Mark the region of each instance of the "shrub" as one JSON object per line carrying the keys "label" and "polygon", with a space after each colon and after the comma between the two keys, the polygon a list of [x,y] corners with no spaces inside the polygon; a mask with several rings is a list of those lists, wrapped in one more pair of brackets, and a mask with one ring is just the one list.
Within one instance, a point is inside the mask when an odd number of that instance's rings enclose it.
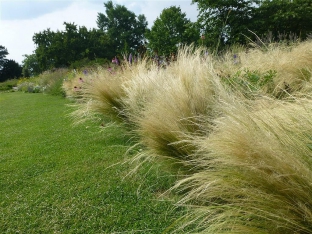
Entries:
{"label": "shrub", "polygon": [[4,82],[1,82],[0,85],[0,91],[13,91],[13,87],[16,87],[18,82],[18,80],[16,79],[10,79],[12,80],[8,80]]}
{"label": "shrub", "polygon": [[245,95],[246,97],[251,98],[255,95],[264,94],[271,95],[273,92],[275,87],[274,86],[274,78],[276,75],[276,71],[272,71],[270,70],[263,73],[262,73],[258,71],[251,71],[247,69],[245,70],[240,70],[235,73],[232,77],[222,77],[223,82],[224,82],[231,87],[234,92],[236,91]]}
{"label": "shrub", "polygon": [[40,74],[39,76],[35,77],[27,78],[23,78],[18,81],[18,90],[20,91],[34,93],[43,92],[52,95],[65,96],[65,93],[62,86],[63,86],[63,81],[67,78],[68,74],[68,70],[66,69],[55,69],[57,70],[46,71]]}
{"label": "shrub", "polygon": [[38,81],[38,77],[33,77],[31,78],[22,78],[18,80],[17,85],[17,90],[19,91],[31,93],[38,93],[43,91],[41,86],[40,86]]}
{"label": "shrub", "polygon": [[106,67],[111,62],[107,59],[103,58],[99,58],[94,60],[90,60],[87,58],[85,59],[81,59],[83,60],[76,61],[72,63],[71,64],[69,68],[71,69],[75,69],[84,70],[86,68],[96,68],[100,66]]}

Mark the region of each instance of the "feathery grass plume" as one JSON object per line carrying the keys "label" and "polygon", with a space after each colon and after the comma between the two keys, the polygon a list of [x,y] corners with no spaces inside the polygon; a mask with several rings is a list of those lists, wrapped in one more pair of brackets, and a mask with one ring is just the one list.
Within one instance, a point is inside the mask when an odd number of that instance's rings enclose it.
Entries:
{"label": "feathery grass plume", "polygon": [[311,117],[312,111],[312,101],[308,99],[298,99],[292,102],[272,101],[268,106],[267,101],[259,102],[255,105],[247,107],[237,102],[234,106],[224,106],[227,115],[215,120],[215,130],[207,137],[197,137],[193,143],[198,145],[199,150],[197,154],[198,164],[202,164],[206,168],[178,182],[174,188],[185,192],[185,197],[180,201],[180,205],[188,205],[192,211],[185,219],[178,232],[186,226],[195,224],[197,233],[307,233],[312,233],[312,121]]}
{"label": "feathery grass plume", "polygon": [[185,47],[179,51],[177,61],[173,63],[164,70],[153,67],[146,71],[140,69],[137,75],[130,80],[125,89],[127,94],[125,102],[130,110],[126,111],[131,114],[130,119],[135,125],[135,132],[139,135],[141,143],[149,149],[149,155],[161,156],[163,158],[169,158],[177,160],[182,163],[190,163],[188,156],[195,150],[194,146],[185,142],[187,133],[200,133],[200,129],[197,122],[197,116],[209,116],[209,118],[215,118],[218,114],[218,98],[223,95],[228,95],[224,90],[213,70],[211,63],[203,60],[202,49],[194,50],[194,47]]}
{"label": "feathery grass plume", "polygon": [[164,74],[166,71],[163,69],[159,69],[155,63],[151,63],[146,59],[141,60],[130,69],[131,73],[127,73],[132,77],[122,84],[125,94],[125,96],[121,99],[124,105],[125,111],[130,121],[141,115],[146,106],[150,103],[154,96],[155,91],[163,87],[165,82],[167,82],[167,78]]}
{"label": "feathery grass plume", "polygon": [[121,99],[125,94],[121,84],[130,77],[127,74],[128,70],[124,69],[122,70],[118,68],[114,70],[114,71],[102,68],[98,68],[98,69],[88,74],[88,80],[84,83],[82,87],[83,97],[83,101],[78,104],[77,110],[71,115],[75,117],[77,122],[83,121],[89,118],[92,118],[96,116],[101,115],[108,117],[112,121],[123,121],[125,117],[123,114],[123,105]]}
{"label": "feathery grass plume", "polygon": [[[234,56],[233,51],[229,50],[222,59],[216,62],[216,69],[220,71],[220,76],[231,78],[240,72],[244,74],[245,71],[253,71],[257,73],[264,74],[268,73],[269,71],[276,72],[273,79],[274,85],[274,89],[270,88],[266,88],[264,92],[271,94],[277,97],[281,97],[285,96],[285,93],[293,93],[302,90],[307,86],[311,87],[312,61],[312,41],[307,41],[305,42],[291,46],[285,46],[281,45],[277,46],[269,46],[264,50],[260,48],[249,49],[248,52],[242,51],[235,54],[238,62],[235,62],[233,56]],[[244,81],[246,81],[246,76],[239,76]],[[271,85],[273,84],[269,83],[267,84]]]}

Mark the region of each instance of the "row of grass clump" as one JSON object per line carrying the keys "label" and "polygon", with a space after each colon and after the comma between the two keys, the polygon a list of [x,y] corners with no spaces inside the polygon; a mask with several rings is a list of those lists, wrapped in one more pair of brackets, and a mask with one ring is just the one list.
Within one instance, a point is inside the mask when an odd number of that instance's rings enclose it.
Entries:
{"label": "row of grass clump", "polygon": [[172,166],[172,170],[183,175],[169,192],[180,194],[181,198],[177,205],[189,207],[189,212],[169,229],[173,232],[180,233],[191,227],[194,233],[312,233],[312,101],[311,97],[312,59],[312,42],[308,41],[291,46],[268,46],[264,48],[237,48],[228,51],[221,56],[206,55],[205,49],[189,47],[181,48],[175,61],[163,68],[147,59],[131,64],[125,63],[120,66],[94,69],[87,72],[79,72],[62,84],[67,96],[77,99],[77,109],[73,114],[78,122],[91,118],[110,117],[111,121],[126,125],[133,137],[143,150],[130,160],[136,163],[158,160]]}
{"label": "row of grass clump", "polygon": [[171,191],[181,192],[182,198],[178,205],[190,207],[190,213],[179,221],[177,233],[189,226],[194,227],[194,232],[223,233],[229,232],[247,233],[251,232],[284,233],[309,233],[311,229],[311,183],[310,179],[311,163],[310,109],[311,73],[311,42],[306,42],[292,47],[271,46],[255,49],[235,48],[218,57],[206,56],[204,49],[185,48],[180,50],[177,60],[164,68],[162,68],[148,60],[143,60],[138,63],[79,71],[73,71],[62,69],[46,72],[35,78],[9,81],[6,85],[25,92],[43,92],[75,98],[80,103],[78,109],[74,114],[78,121],[91,117],[108,116],[113,121],[126,124],[134,137],[143,149],[132,161],[139,162],[146,160],[158,160],[165,161],[179,171],[183,171],[183,177]]}

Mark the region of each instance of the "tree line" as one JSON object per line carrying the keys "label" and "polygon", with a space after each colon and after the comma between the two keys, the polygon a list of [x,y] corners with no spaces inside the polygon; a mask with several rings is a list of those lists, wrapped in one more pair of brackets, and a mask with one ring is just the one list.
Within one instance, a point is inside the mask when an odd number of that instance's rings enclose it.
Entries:
{"label": "tree line", "polygon": [[68,67],[74,68],[93,63],[103,64],[108,63],[116,56],[131,54],[139,56],[143,55],[154,56],[164,56],[168,57],[177,52],[179,46],[191,44],[205,46],[215,53],[235,44],[245,45],[256,40],[267,38],[270,42],[293,39],[300,40],[305,40],[312,34],[312,0],[193,0],[192,3],[197,5],[199,12],[196,22],[191,22],[178,6],[173,6],[164,9],[154,22],[150,30],[145,15],[138,15],[128,10],[125,6],[116,4],[110,1],[104,3],[105,13],[97,13],[97,28],[88,29],[84,26],[79,26],[74,23],[64,22],[64,30],[55,32],[48,29],[34,34],[33,39],[36,48],[33,54],[25,55],[21,66],[14,61],[4,59],[8,52],[2,45],[0,49],[0,81],[15,77],[23,76],[27,77],[36,75],[42,72],[53,68]]}

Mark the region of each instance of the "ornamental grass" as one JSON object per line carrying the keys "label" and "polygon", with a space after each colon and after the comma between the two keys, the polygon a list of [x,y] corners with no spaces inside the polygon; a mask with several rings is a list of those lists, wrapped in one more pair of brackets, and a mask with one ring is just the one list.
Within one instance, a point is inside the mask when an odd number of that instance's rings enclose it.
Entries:
{"label": "ornamental grass", "polygon": [[263,81],[262,89],[263,93],[279,98],[288,97],[288,95],[285,95],[285,90],[291,94],[306,92],[307,90],[311,91],[312,63],[312,41],[303,42],[291,45],[277,44],[279,45],[273,44],[263,47],[259,47],[248,49],[234,47],[234,49],[228,51],[220,58],[215,59],[215,67],[222,77],[232,78],[238,75],[240,78],[246,82],[246,73],[251,72],[257,73],[263,76],[271,74],[273,83]]}
{"label": "ornamental grass", "polygon": [[[78,82],[80,83],[79,89],[74,91],[78,93],[81,98],[77,104],[76,103],[77,109],[71,114],[75,119],[76,123],[90,119],[101,119],[101,116],[105,116],[112,121],[122,122],[124,119],[123,114],[123,105],[121,99],[124,95],[124,91],[122,87],[123,82],[129,78],[124,72],[128,70],[123,70],[117,66],[112,69],[107,69],[100,67],[92,71],[85,74],[86,76],[81,78],[81,76],[76,77],[75,79],[82,79]],[[74,90],[76,87],[74,85]]]}
{"label": "ornamental grass", "polygon": [[212,119],[219,115],[218,107],[218,103],[220,96],[228,96],[223,88],[218,77],[216,76],[210,63],[202,58],[202,49],[195,50],[191,47],[180,50],[177,60],[165,69],[161,69],[154,67],[148,69],[140,67],[137,72],[133,72],[132,78],[126,83],[125,88],[126,94],[123,100],[126,106],[126,111],[129,115],[129,119],[133,124],[135,133],[139,138],[140,143],[148,149],[148,157],[154,156],[173,159],[182,164],[190,164],[189,157],[195,149],[192,144],[187,144],[187,134],[191,133],[196,135],[201,133],[198,123],[198,118],[202,116],[208,116]]}
{"label": "ornamental grass", "polygon": [[197,162],[203,168],[198,172],[181,180],[174,187],[185,195],[179,204],[190,207],[191,212],[181,220],[181,225],[177,232],[181,231],[185,227],[193,224],[195,233],[312,233],[312,227],[312,122],[311,118],[312,110],[312,99],[298,99],[292,103],[268,100],[259,101],[257,105],[251,106],[239,103],[229,106],[225,105],[225,116],[215,120],[215,128],[208,136],[195,138],[193,144],[199,146],[196,155]]}
{"label": "ornamental grass", "polygon": [[143,159],[162,160],[181,169],[183,176],[170,191],[178,193],[181,198],[177,205],[189,207],[189,213],[167,229],[175,233],[182,233],[191,230],[195,233],[312,233],[312,101],[311,96],[312,42],[305,42],[292,47],[270,47],[236,51],[235,61],[231,51],[220,57],[203,56],[205,50],[188,47],[180,49],[176,61],[163,68],[148,60],[142,60],[131,65],[124,65],[113,74],[105,70],[98,70],[91,75],[92,79],[83,87],[83,101],[75,116],[105,115],[115,120],[127,123],[137,142],[144,150],[131,159],[137,163]]}

